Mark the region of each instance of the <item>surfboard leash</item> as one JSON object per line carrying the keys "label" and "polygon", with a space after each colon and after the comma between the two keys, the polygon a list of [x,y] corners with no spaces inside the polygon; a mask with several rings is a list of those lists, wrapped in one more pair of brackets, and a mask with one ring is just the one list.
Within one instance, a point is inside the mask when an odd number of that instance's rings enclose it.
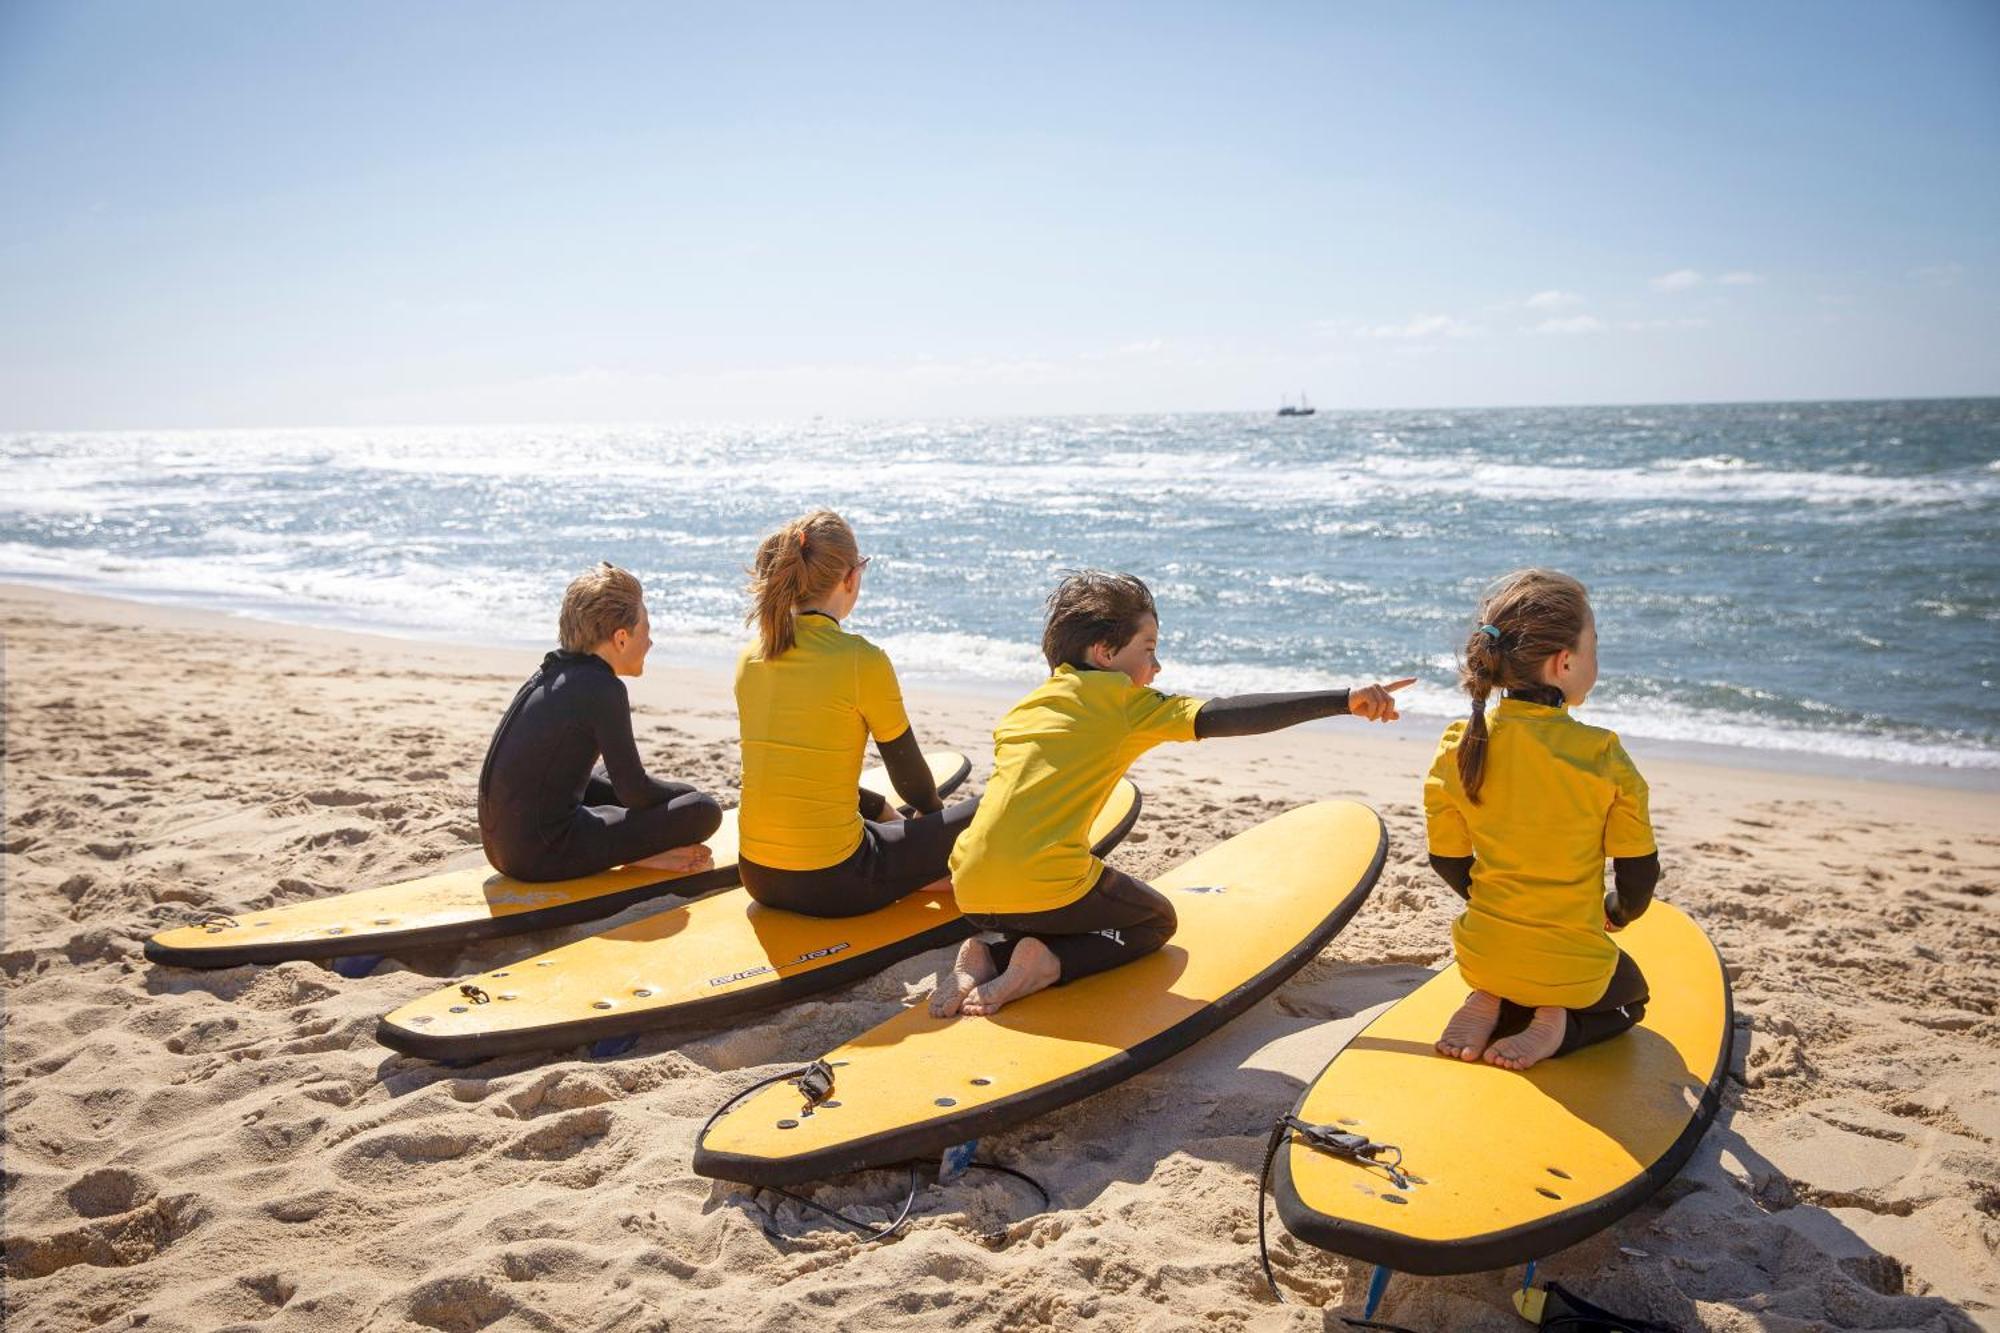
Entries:
{"label": "surfboard leash", "polygon": [[[767,1192],[776,1194],[855,1230],[864,1242],[870,1243],[887,1239],[901,1229],[910,1218],[918,1195],[922,1188],[922,1172],[928,1163],[913,1159],[907,1165],[910,1175],[909,1186],[896,1217],[886,1225],[872,1226],[812,1199],[780,1187],[758,1187],[755,1192],[756,1199],[767,1220],[762,1229],[771,1239],[790,1239],[776,1229],[776,1215],[763,1204],[761,1196]],[[982,1170],[1010,1176],[1027,1184],[1041,1196],[1044,1211],[1051,1205],[1051,1196],[1043,1185],[1025,1172],[997,1163],[975,1161],[966,1163],[964,1170]]]}
{"label": "surfboard leash", "polygon": [[[1399,1189],[1408,1187],[1409,1179],[1402,1169],[1402,1152],[1398,1146],[1377,1142],[1333,1126],[1312,1124],[1288,1113],[1274,1121],[1260,1172],[1256,1205],[1259,1257],[1264,1277],[1275,1300],[1281,1304],[1288,1303],[1275,1278],[1268,1247],[1265,1201],[1271,1172],[1280,1149],[1289,1137],[1296,1137],[1315,1149],[1384,1171]],[[1341,1317],[1351,1327],[1386,1330],[1396,1333],[1413,1333],[1396,1325]]]}
{"label": "surfboard leash", "polygon": [[[760,1228],[773,1239],[786,1239],[775,1227],[776,1217],[762,1202],[764,1192],[774,1193],[857,1231],[866,1242],[885,1240],[907,1223],[921,1188],[922,1161],[909,1161],[910,1183],[899,1211],[892,1221],[877,1228],[797,1193],[775,1186],[754,1186],[752,1198],[767,1220]],[[805,1115],[832,1097],[835,1087],[834,1069],[823,1059],[755,1081],[731,1096],[711,1114],[697,1137],[698,1144],[722,1116],[739,1102],[760,1089],[782,1081],[792,1081],[804,1099],[800,1115]],[[1025,1172],[997,1163],[974,1160],[966,1163],[964,1170],[982,1170],[1010,1176],[1029,1185],[1041,1198],[1043,1211],[1052,1206],[1052,1197],[1046,1187]]]}
{"label": "surfboard leash", "polygon": [[762,1204],[762,1196],[765,1192],[774,1193],[855,1230],[865,1242],[885,1240],[903,1227],[909,1218],[921,1187],[920,1164],[913,1162],[909,1164],[909,1185],[900,1210],[893,1220],[879,1227],[871,1226],[814,1200],[780,1187],[770,1186],[756,1188],[753,1196],[767,1220],[760,1228],[773,1240],[790,1239],[776,1229],[776,1215]]}

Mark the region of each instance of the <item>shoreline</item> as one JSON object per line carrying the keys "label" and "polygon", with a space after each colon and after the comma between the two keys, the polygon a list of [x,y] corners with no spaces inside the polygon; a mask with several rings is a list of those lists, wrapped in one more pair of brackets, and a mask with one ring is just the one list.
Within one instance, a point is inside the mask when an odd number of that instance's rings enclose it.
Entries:
{"label": "shoreline", "polygon": [[[1805,749],[1759,748],[1705,741],[1666,739],[1620,733],[1629,751],[1642,763],[1668,762],[1785,778],[1880,784],[2000,794],[2000,769],[1839,756]],[[218,607],[193,599],[79,587],[58,579],[43,580],[17,574],[0,579],[0,596],[37,593],[124,606],[145,607],[196,618],[191,625],[212,617],[225,624],[266,626],[293,631],[355,636],[415,647],[499,655],[519,664],[522,676],[549,644],[511,639],[476,640],[449,633],[428,634],[391,627],[311,618],[292,619],[257,608]],[[1028,677],[1016,682],[924,670],[901,673],[907,691],[989,700],[995,717],[1036,682]],[[675,646],[662,640],[649,663],[655,674],[666,669],[726,678],[734,663],[731,656],[694,651],[666,661]],[[1399,728],[1436,735],[1452,717],[1420,710],[1405,710]],[[1306,724],[1306,731],[1323,731],[1341,725],[1338,719]]]}

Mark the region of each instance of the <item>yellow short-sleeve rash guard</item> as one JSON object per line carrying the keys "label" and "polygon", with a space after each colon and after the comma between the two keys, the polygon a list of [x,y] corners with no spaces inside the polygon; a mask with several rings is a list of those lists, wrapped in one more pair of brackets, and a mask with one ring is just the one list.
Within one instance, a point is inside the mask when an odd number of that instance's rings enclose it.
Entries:
{"label": "yellow short-sleeve rash guard", "polygon": [[1005,916],[1053,910],[1074,902],[1091,888],[1103,866],[1089,848],[1089,827],[1117,781],[1136,758],[1159,743],[1195,740],[1195,717],[1204,701],[1138,687],[1121,671],[1082,671],[1065,664],[1009,711],[995,729],[995,770],[974,817],[954,848],[951,864],[955,896],[963,912]]}
{"label": "yellow short-sleeve rash guard", "polygon": [[812,870],[839,864],[859,846],[863,833],[858,804],[859,779],[867,740],[894,741],[910,727],[893,665],[880,647],[844,630],[830,617],[809,613],[797,617],[795,646],[766,661],[754,643],[739,658],[735,679],[743,771],[739,834],[742,857],[773,869]]}
{"label": "yellow short-sleeve rash guard", "polygon": [[1655,851],[1645,782],[1612,732],[1577,722],[1565,709],[1505,698],[1493,711],[1478,803],[1467,800],[1458,771],[1458,750],[1467,724],[1455,721],[1445,732],[1424,787],[1429,851],[1436,856],[1474,856],[1470,904],[1453,925],[1456,959],[1468,984],[1523,1005],[1585,1008],[1601,999],[1616,964],[1617,950],[1603,926],[1604,861],[1608,857],[1642,856]]}

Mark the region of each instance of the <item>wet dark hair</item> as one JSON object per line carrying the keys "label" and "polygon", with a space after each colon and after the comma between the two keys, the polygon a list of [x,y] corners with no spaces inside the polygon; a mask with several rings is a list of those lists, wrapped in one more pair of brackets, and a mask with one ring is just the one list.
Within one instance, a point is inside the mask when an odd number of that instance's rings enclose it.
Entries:
{"label": "wet dark hair", "polygon": [[1051,671],[1066,664],[1082,669],[1093,669],[1087,659],[1088,648],[1102,642],[1115,654],[1133,640],[1147,615],[1158,619],[1154,599],[1145,583],[1132,574],[1090,570],[1068,572],[1048,598],[1042,649]]}
{"label": "wet dark hair", "polygon": [[1482,598],[1477,621],[1465,644],[1459,680],[1472,699],[1470,720],[1457,750],[1458,771],[1468,800],[1478,803],[1489,734],[1485,714],[1486,702],[1494,690],[1530,690],[1540,686],[1539,667],[1560,652],[1576,648],[1592,615],[1585,587],[1575,578],[1555,571],[1531,568],[1512,572],[1490,586]]}

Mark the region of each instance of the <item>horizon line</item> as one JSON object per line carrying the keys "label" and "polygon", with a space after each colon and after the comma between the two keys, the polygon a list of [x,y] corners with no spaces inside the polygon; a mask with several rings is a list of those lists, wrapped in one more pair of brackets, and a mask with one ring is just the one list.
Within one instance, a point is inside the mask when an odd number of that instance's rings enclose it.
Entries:
{"label": "horizon line", "polygon": [[[1279,418],[1276,410],[1234,407],[1128,411],[1000,412],[903,416],[822,414],[724,418],[698,417],[656,419],[590,418],[471,421],[416,421],[333,424],[186,425],[78,426],[0,426],[0,435],[97,435],[179,432],[237,433],[315,431],[516,429],[584,426],[620,429],[654,429],[674,427],[737,427],[810,424],[915,424],[945,422],[1020,421],[1042,419],[1079,420],[1216,416]],[[1914,403],[1982,402],[2000,400],[2000,391],[1984,393],[1852,397],[1751,398],[1586,402],[1493,403],[1469,405],[1367,406],[1317,407],[1313,415],[1438,412],[1492,412],[1554,410],[1617,409],[1625,410],[1763,406],[1771,407]]]}

